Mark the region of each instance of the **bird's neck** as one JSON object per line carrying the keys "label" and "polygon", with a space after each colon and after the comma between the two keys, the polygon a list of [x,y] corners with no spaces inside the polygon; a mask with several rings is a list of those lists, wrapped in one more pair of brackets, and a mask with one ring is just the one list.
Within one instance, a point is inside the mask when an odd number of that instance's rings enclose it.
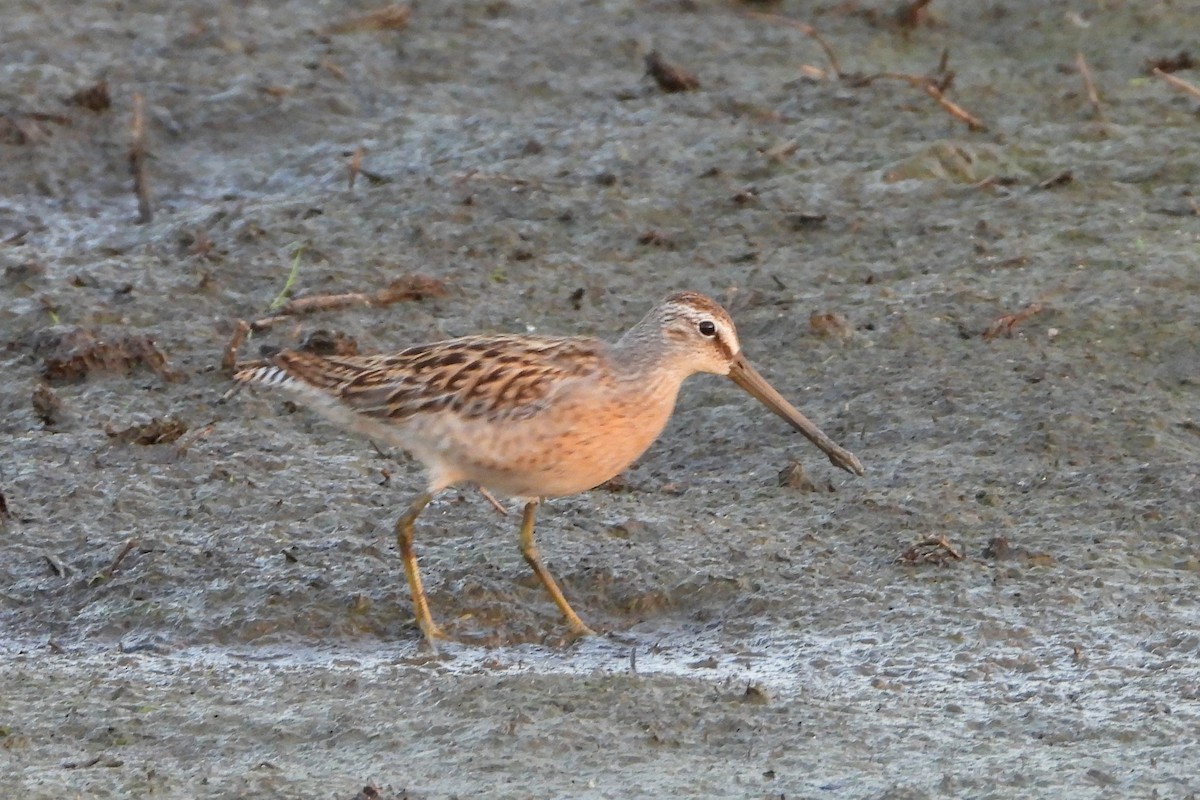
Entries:
{"label": "bird's neck", "polygon": [[649,399],[665,395],[674,398],[690,371],[680,368],[677,360],[673,358],[669,346],[656,326],[646,326],[643,322],[628,331],[621,339],[610,345],[609,356],[612,361],[614,378],[621,383],[638,388],[643,396]]}

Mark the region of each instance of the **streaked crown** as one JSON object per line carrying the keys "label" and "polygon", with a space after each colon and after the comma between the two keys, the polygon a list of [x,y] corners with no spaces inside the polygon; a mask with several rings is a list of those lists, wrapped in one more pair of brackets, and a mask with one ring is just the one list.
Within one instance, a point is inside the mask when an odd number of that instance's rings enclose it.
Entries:
{"label": "streaked crown", "polygon": [[694,292],[678,292],[667,297],[646,316],[629,334],[640,339],[650,336],[658,337],[667,357],[676,362],[688,372],[706,372],[724,375],[729,373],[731,363],[741,349],[734,324],[727,312],[712,299]]}

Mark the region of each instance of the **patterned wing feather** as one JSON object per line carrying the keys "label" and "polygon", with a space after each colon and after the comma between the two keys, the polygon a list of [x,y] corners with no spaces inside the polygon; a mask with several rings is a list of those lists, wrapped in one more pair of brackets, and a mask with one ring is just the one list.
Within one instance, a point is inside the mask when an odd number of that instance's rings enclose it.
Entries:
{"label": "patterned wing feather", "polygon": [[362,356],[322,356],[296,351],[283,351],[272,359],[273,366],[238,372],[237,380],[266,384],[283,382],[269,373],[276,371],[333,397],[358,413],[395,422],[421,414],[450,409],[465,417],[524,418],[536,415],[556,388],[567,380],[592,374],[603,365],[605,344],[592,339],[507,336],[465,337],[411,348],[395,354]]}

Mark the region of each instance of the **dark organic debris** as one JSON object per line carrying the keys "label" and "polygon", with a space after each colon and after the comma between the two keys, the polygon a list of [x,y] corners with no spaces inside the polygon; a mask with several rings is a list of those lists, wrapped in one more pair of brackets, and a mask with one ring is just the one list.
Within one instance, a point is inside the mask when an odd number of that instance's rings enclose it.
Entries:
{"label": "dark organic debris", "polygon": [[895,11],[895,22],[902,30],[911,30],[920,26],[925,21],[925,7],[933,0],[911,0],[911,2],[903,2]]}
{"label": "dark organic debris", "polygon": [[827,221],[827,215],[823,213],[807,212],[796,212],[787,215],[785,220],[791,230],[798,231],[823,227]]}
{"label": "dark organic debris", "polygon": [[778,473],[778,482],[780,486],[794,489],[805,492],[815,492],[819,489],[809,478],[803,465],[799,461],[793,460]]}
{"label": "dark organic debris", "polygon": [[1026,548],[1015,546],[1010,543],[1008,539],[1002,536],[996,536],[991,539],[985,547],[982,553],[983,558],[996,561],[1013,560],[1019,560],[1030,566],[1052,566],[1054,562],[1053,556],[1048,553],[1040,551],[1032,551]]}
{"label": "dark organic debris", "polygon": [[742,701],[753,705],[769,705],[771,698],[769,692],[763,687],[757,684],[748,683],[741,698]]}
{"label": "dark organic debris", "polygon": [[845,316],[837,312],[813,312],[810,316],[810,327],[814,334],[823,338],[835,338],[845,342],[854,337],[854,328]]}
{"label": "dark organic debris", "polygon": [[693,91],[700,88],[700,82],[694,74],[684,69],[666,62],[658,51],[653,51],[645,57],[646,73],[652,77],[663,91],[670,93]]}
{"label": "dark organic debris", "polygon": [[1196,68],[1200,63],[1186,51],[1182,51],[1175,56],[1169,56],[1146,60],[1146,72],[1152,74],[1158,71],[1169,73]]}
{"label": "dark organic debris", "polygon": [[170,368],[166,356],[149,336],[128,334],[109,339],[94,331],[78,327],[59,326],[34,332],[30,345],[36,355],[43,358],[43,375],[49,382],[82,380],[93,372],[114,372],[128,374],[141,365],[147,368],[166,381],[182,380],[182,376]]}
{"label": "dark organic debris", "polygon": [[120,430],[116,430],[110,425],[105,425],[105,434],[119,443],[147,446],[175,443],[188,429],[187,424],[175,416],[169,416],[161,419],[155,417],[147,423],[133,426]]}
{"label": "dark organic debris", "polygon": [[1002,560],[1009,557],[1010,546],[1008,540],[1002,536],[996,536],[988,542],[982,554],[984,558],[996,560]]}
{"label": "dark organic debris", "polygon": [[350,356],[359,354],[357,339],[341,331],[331,331],[324,329],[318,329],[307,334],[298,346],[299,350],[325,356]]}
{"label": "dark organic debris", "polygon": [[1073,180],[1073,172],[1067,169],[1041,181],[1033,186],[1034,189],[1041,190],[1047,190],[1053,188],[1070,184]]}
{"label": "dark organic debris", "polygon": [[656,247],[666,249],[673,249],[674,243],[670,235],[656,229],[650,229],[641,234],[636,240],[639,245]]}
{"label": "dark organic debris", "polygon": [[111,97],[107,80],[101,78],[96,84],[76,92],[66,99],[67,104],[77,105],[97,113],[103,112],[111,107]]}
{"label": "dark organic debris", "polygon": [[32,394],[31,403],[35,414],[44,425],[52,427],[61,421],[63,402],[45,380],[40,380],[35,386]]}

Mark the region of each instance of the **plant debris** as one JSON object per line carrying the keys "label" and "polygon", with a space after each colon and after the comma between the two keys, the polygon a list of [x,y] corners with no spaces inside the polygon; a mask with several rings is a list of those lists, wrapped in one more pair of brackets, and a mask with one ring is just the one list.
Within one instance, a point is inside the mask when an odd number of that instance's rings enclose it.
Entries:
{"label": "plant debris", "polygon": [[149,180],[146,167],[145,129],[142,94],[135,92],[132,99],[133,105],[131,128],[131,143],[128,157],[130,170],[133,177],[133,187],[138,206],[138,222],[144,224],[151,222],[153,218]]}
{"label": "plant debris", "polygon": [[1152,72],[1159,77],[1175,88],[1190,94],[1195,97],[1200,98],[1200,87],[1171,74],[1164,70],[1156,68]]}
{"label": "plant debris", "polygon": [[80,106],[91,111],[98,113],[108,110],[112,106],[108,83],[106,79],[100,79],[96,84],[76,92],[66,99],[66,103]]}
{"label": "plant debris", "polygon": [[854,327],[845,316],[836,312],[813,312],[809,319],[811,331],[820,338],[835,338],[843,342],[849,341],[854,335]]}
{"label": "plant debris", "polygon": [[249,323],[250,330],[259,331],[267,329],[291,316],[322,311],[336,310],[357,306],[380,307],[404,301],[418,301],[431,297],[441,297],[449,293],[445,283],[439,279],[421,275],[408,275],[394,280],[385,288],[371,292],[355,292],[339,294],[322,294],[296,298],[283,303],[275,315],[259,319]]}
{"label": "plant debris", "polygon": [[298,346],[298,350],[324,356],[348,356],[357,355],[359,351],[357,339],[341,331],[330,331],[326,329],[317,329],[307,334]]}
{"label": "plant debris", "polygon": [[793,459],[779,473],[777,477],[779,486],[795,489],[804,492],[815,492],[820,490],[809,477],[802,463]]}
{"label": "plant debris", "polygon": [[1040,303],[1032,303],[1024,309],[1014,314],[1008,314],[998,317],[982,334],[983,339],[989,341],[1001,335],[1011,338],[1017,325],[1038,314],[1044,309]]}
{"label": "plant debris", "polygon": [[[796,29],[818,42],[829,63],[828,71],[808,64],[801,68],[802,73],[814,79],[824,79],[829,74],[852,88],[864,87],[880,80],[900,80],[922,90],[950,115],[965,124],[971,132],[987,131],[987,125],[979,118],[945,96],[956,74],[948,69],[949,51],[944,49],[935,73],[927,75],[890,72],[869,73],[847,72],[843,70],[833,49],[820,35],[813,26],[781,15],[758,12],[744,12],[747,17]],[[896,18],[902,28],[907,28],[903,21],[911,18],[913,26],[919,24],[922,12],[928,1],[917,0],[903,5]]]}
{"label": "plant debris", "polygon": [[408,27],[411,15],[411,7],[398,4],[380,8],[362,15],[350,18],[329,27],[328,32],[332,34],[344,34],[371,31],[394,30],[402,30]]}
{"label": "plant debris", "polygon": [[897,25],[903,30],[909,31],[919,27],[926,19],[925,7],[933,0],[913,0],[901,3],[894,13],[894,18]]}
{"label": "plant debris", "polygon": [[96,332],[84,328],[59,326],[35,332],[31,345],[35,354],[43,358],[42,374],[45,379],[52,382],[81,380],[95,372],[115,372],[127,375],[138,367],[146,367],[166,381],[177,381],[183,379],[180,374],[171,369],[165,355],[150,337],[145,335],[126,335],[110,339],[104,338]]}
{"label": "plant debris", "polygon": [[1146,71],[1151,74],[1160,73],[1172,73],[1183,70],[1193,69],[1200,65],[1200,61],[1196,61],[1187,51],[1182,51],[1174,57],[1164,57],[1146,60]]}
{"label": "plant debris", "polygon": [[147,423],[133,426],[120,430],[116,430],[110,425],[105,425],[105,432],[108,437],[120,443],[147,446],[175,443],[188,429],[187,424],[177,417],[170,416],[160,419],[155,417]]}
{"label": "plant debris", "polygon": [[696,75],[684,69],[666,62],[658,51],[652,51],[645,57],[646,73],[655,80],[660,89],[669,93],[677,93],[698,90],[701,85]]}
{"label": "plant debris", "polygon": [[953,561],[964,559],[963,554],[951,544],[944,535],[931,535],[913,544],[895,559],[896,563],[908,565],[916,565],[929,563],[944,566]]}
{"label": "plant debris", "polygon": [[1020,547],[1012,546],[1007,538],[999,535],[991,539],[985,547],[982,553],[983,558],[997,561],[1018,559],[1030,566],[1052,566],[1055,561],[1050,554],[1039,551],[1033,551]]}
{"label": "plant debris", "polygon": [[33,390],[31,402],[35,414],[44,425],[50,427],[54,426],[60,422],[63,405],[62,401],[45,380],[39,380]]}
{"label": "plant debris", "polygon": [[36,112],[25,113],[0,114],[0,142],[18,145],[36,144],[50,137],[52,131],[45,123],[51,123],[66,127],[72,124],[70,118],[62,115]]}
{"label": "plant debris", "polygon": [[1096,88],[1091,70],[1086,61],[1081,51],[1076,53],[1076,67],[1083,80],[1087,96],[1097,120],[1102,123],[1108,123]]}

